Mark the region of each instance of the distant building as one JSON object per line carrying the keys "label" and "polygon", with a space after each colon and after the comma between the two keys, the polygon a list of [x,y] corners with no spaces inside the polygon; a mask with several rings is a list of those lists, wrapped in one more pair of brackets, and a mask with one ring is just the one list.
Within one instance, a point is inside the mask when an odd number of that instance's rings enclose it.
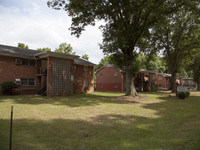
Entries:
{"label": "distant building", "polygon": [[44,93],[48,96],[54,96],[54,95],[58,96],[71,95],[75,93],[88,92],[93,92],[94,88],[93,87],[94,64],[88,61],[82,59],[75,55],[69,55],[60,53],[50,52],[42,52],[34,50],[26,49],[3,45],[0,45],[0,84],[6,81],[11,81],[15,82],[20,86],[16,89],[16,93],[21,94],[33,94],[37,93],[44,94]]}
{"label": "distant building", "polygon": [[122,71],[118,68],[117,68],[112,65],[108,64],[96,71],[96,90],[99,91],[124,91],[124,84],[125,80],[124,79],[124,75]]}
{"label": "distant building", "polygon": [[[118,68],[113,65],[109,64],[104,66],[103,67],[96,71],[96,90],[99,91],[126,91],[125,82],[126,84],[126,73],[122,71]],[[141,70],[135,77],[134,84],[135,82],[136,90],[139,91],[151,91],[151,89],[155,88],[155,72],[143,70]]]}
{"label": "distant building", "polygon": [[[109,64],[104,66],[103,67],[96,71],[96,90],[99,91],[126,91],[126,85],[125,87],[126,79],[126,73],[122,71],[118,68],[113,65]],[[161,73],[157,73],[154,71],[145,70],[141,69],[135,76],[134,84],[137,91],[151,91],[156,88],[160,90],[171,90],[172,79],[171,78],[171,74]],[[195,83],[194,84],[191,80],[193,79],[186,79],[180,76],[178,76],[176,82],[177,84],[181,85],[185,85],[194,87]]]}

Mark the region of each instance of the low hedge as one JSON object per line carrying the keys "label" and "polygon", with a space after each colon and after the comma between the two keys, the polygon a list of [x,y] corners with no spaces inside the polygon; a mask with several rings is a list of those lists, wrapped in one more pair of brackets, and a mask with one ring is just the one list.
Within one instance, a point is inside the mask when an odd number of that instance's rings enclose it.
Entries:
{"label": "low hedge", "polygon": [[17,88],[17,86],[15,82],[9,81],[5,81],[7,82],[2,82],[4,83],[0,84],[0,86],[2,90],[2,94],[5,95],[12,95],[13,94],[12,91],[14,88]]}
{"label": "low hedge", "polygon": [[190,92],[178,92],[177,95],[179,99],[184,99],[189,97],[190,96]]}

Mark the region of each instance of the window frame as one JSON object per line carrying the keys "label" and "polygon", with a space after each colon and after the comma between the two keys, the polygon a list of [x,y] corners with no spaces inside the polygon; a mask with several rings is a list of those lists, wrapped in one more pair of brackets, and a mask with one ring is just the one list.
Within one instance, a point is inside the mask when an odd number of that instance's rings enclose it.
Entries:
{"label": "window frame", "polygon": [[32,59],[21,59],[21,65],[26,66],[36,67],[36,60]]}
{"label": "window frame", "polygon": [[116,83],[114,83],[113,86],[114,88],[118,88],[118,84]]}
{"label": "window frame", "polygon": [[118,75],[118,73],[116,72],[114,72],[114,77],[117,77]]}
{"label": "window frame", "polygon": [[100,83],[100,88],[103,88],[103,83]]}
{"label": "window frame", "polygon": [[100,73],[100,77],[103,77],[103,73],[101,71]]}
{"label": "window frame", "polygon": [[84,80],[83,83],[83,85],[84,87],[88,87],[88,80]]}
{"label": "window frame", "polygon": [[[19,79],[21,80],[21,86],[36,86],[36,82],[35,78],[23,78]],[[31,81],[32,79],[34,84],[33,85],[29,83],[31,83],[30,79]],[[26,84],[23,84],[23,80],[26,80]]]}

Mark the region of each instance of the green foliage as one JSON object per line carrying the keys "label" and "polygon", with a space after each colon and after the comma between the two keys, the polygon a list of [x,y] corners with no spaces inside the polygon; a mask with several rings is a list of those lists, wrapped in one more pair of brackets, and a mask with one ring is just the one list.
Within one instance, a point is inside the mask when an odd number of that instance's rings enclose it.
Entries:
{"label": "green foliage", "polygon": [[190,92],[186,92],[186,97],[187,99],[190,95]]}
{"label": "green foliage", "polygon": [[87,54],[83,54],[85,55],[82,55],[82,58],[88,61],[89,60],[89,56]]}
{"label": "green foliage", "polygon": [[171,13],[185,3],[185,0],[172,0],[168,1],[162,0],[158,0],[154,1],[150,0],[147,1],[129,0],[116,1],[110,0],[93,1],[89,0],[52,0],[47,3],[49,7],[56,9],[63,9],[68,12],[68,15],[72,17],[71,33],[79,37],[83,30],[84,31],[86,26],[91,25],[95,25],[96,20],[102,20],[106,23],[100,27],[102,31],[103,35],[103,41],[100,47],[105,54],[121,54],[123,55],[122,59],[124,64],[127,75],[126,89],[127,89],[126,95],[134,94],[131,87],[133,75],[131,73],[133,68],[132,65],[135,58],[136,47],[139,46],[140,41],[149,34],[149,29],[158,22],[162,20],[166,15]]}
{"label": "green foliage", "polygon": [[178,92],[177,95],[179,99],[185,99],[186,97],[186,92]]}
{"label": "green foliage", "polygon": [[17,85],[13,82],[9,81],[5,81],[7,82],[2,82],[4,83],[0,84],[2,91],[3,94],[6,95],[12,95],[13,94],[12,91],[14,88],[17,88]]}
{"label": "green foliage", "polygon": [[55,52],[67,54],[74,55],[77,53],[72,51],[74,50],[73,49],[69,43],[68,45],[65,41],[65,43],[62,43],[58,46],[60,47],[56,49]]}
{"label": "green foliage", "polygon": [[189,97],[190,96],[190,92],[178,92],[177,95],[179,99],[184,99]]}
{"label": "green foliage", "polygon": [[113,64],[112,63],[110,59],[110,55],[106,55],[108,56],[104,56],[100,61],[99,64],[95,66],[95,71],[96,71],[105,65],[109,64]]}
{"label": "green foliage", "polygon": [[138,58],[139,64],[141,69],[149,70],[153,70],[157,72],[164,73],[168,72],[167,71],[165,62],[163,57],[158,56],[154,55],[153,54],[150,58],[149,55],[145,54],[139,54]]}
{"label": "green foliage", "polygon": [[[186,65],[187,65],[191,58],[192,53],[194,52],[191,50],[200,46],[199,41],[200,35],[200,31],[198,19],[198,14],[190,10],[189,11],[189,7],[181,7],[178,11],[163,18],[163,21],[160,23],[155,25],[150,32],[151,34],[150,38],[148,40],[150,49],[153,51],[158,51],[163,52],[164,57],[169,71],[172,75],[172,90],[175,91],[176,75],[177,73],[181,72]],[[193,5],[193,6],[197,8],[197,5]]]}
{"label": "green foliage", "polygon": [[28,45],[23,44],[25,43],[18,43],[18,48],[22,48],[27,49],[29,48]]}
{"label": "green foliage", "polygon": [[191,55],[193,56],[192,58],[194,59],[191,59],[191,63],[188,68],[192,71],[193,80],[197,83],[197,90],[200,90],[200,49],[196,49],[192,52],[195,52]]}
{"label": "green foliage", "polygon": [[47,48],[38,48],[37,51],[51,51],[51,48],[45,47]]}

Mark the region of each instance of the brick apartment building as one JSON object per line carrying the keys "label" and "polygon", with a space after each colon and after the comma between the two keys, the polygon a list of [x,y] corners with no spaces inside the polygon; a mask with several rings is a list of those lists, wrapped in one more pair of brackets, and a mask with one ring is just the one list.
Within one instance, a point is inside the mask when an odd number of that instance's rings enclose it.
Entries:
{"label": "brick apartment building", "polygon": [[45,92],[47,96],[58,96],[71,95],[75,93],[90,92],[94,92],[93,84],[94,68],[94,64],[90,62],[83,59],[79,58],[79,56],[74,55],[70,55],[52,52],[42,52],[34,50],[26,49],[3,45],[0,45],[0,84],[6,81],[12,81],[18,83],[18,88],[16,89],[16,93],[21,94],[32,94]]}
{"label": "brick apartment building", "polygon": [[156,73],[156,84],[158,88],[158,89],[163,90],[170,90],[171,88],[171,75],[170,74],[160,73]]}
{"label": "brick apartment building", "polygon": [[[103,67],[96,71],[96,90],[99,91],[122,91],[120,92],[126,91],[125,82],[126,84],[126,74],[118,68],[113,65],[109,64],[104,66]],[[154,81],[155,84],[155,73],[151,71],[142,70],[135,76],[135,80],[134,81],[137,91],[150,91],[153,87],[154,89],[153,85],[152,81]]]}
{"label": "brick apartment building", "polygon": [[96,71],[96,90],[99,91],[124,91],[124,81],[125,83],[123,72],[119,69],[110,64],[108,64]]}
{"label": "brick apartment building", "polygon": [[[126,79],[126,74],[119,69],[114,66],[110,64],[104,66],[103,67],[96,71],[96,90],[99,91],[126,91],[125,85]],[[140,70],[140,72],[136,74],[134,82],[137,91],[151,91],[151,90],[156,88],[156,87],[161,90],[171,90],[171,75],[169,74],[161,73],[157,73],[153,71],[144,70]],[[190,84],[193,88],[195,84],[191,80],[187,79],[183,79],[183,77],[178,76],[176,82],[180,85],[185,85],[182,83],[189,85],[190,82],[192,84]]]}

